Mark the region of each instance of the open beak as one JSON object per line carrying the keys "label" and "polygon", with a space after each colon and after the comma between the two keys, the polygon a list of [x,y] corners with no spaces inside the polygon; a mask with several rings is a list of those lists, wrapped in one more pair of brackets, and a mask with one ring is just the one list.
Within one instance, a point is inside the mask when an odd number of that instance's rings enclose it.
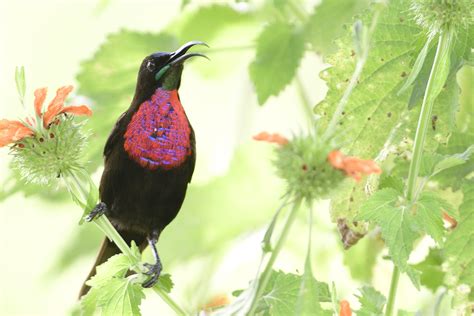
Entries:
{"label": "open beak", "polygon": [[168,63],[168,65],[173,66],[177,64],[181,64],[186,60],[192,57],[198,56],[203,57],[207,59],[209,59],[206,55],[199,53],[192,53],[186,54],[187,51],[192,47],[196,45],[202,45],[208,47],[209,47],[206,43],[199,41],[192,41],[185,44],[178,49],[173,53],[172,54],[170,59]]}

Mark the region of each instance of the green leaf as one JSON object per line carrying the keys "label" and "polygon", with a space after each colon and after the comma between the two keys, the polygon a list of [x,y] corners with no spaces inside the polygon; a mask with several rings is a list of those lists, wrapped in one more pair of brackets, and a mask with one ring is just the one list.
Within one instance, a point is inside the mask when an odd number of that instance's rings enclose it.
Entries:
{"label": "green leaf", "polygon": [[449,278],[451,285],[466,284],[472,288],[474,284],[474,204],[474,180],[469,180],[464,183],[462,188],[464,197],[463,202],[460,207],[460,219],[457,226],[448,237],[445,244],[445,253],[449,267],[447,270],[449,274]]}
{"label": "green leaf", "polygon": [[423,192],[420,196],[415,205],[415,211],[414,220],[418,223],[418,227],[419,231],[423,231],[430,235],[437,243],[442,244],[445,230],[443,225],[442,216],[442,207],[437,196],[428,192]]}
{"label": "green leaf", "polygon": [[428,288],[434,292],[436,292],[439,287],[443,285],[443,281],[446,273],[442,270],[443,258],[441,250],[437,249],[431,248],[427,257],[421,262],[415,265],[414,267],[421,272],[420,281],[422,285]]}
{"label": "green leaf", "polygon": [[[425,36],[418,26],[406,12],[406,8],[412,3],[408,0],[395,0],[389,2],[388,8],[381,12],[379,20],[372,37],[371,50],[358,83],[352,93],[344,110],[344,115],[338,123],[337,133],[344,139],[346,153],[360,157],[371,158],[376,157],[384,146],[396,146],[408,135],[414,135],[419,109],[407,112],[406,107],[409,97],[407,93],[398,96],[398,91],[405,81],[411,65],[418,55],[426,40]],[[353,45],[352,33],[348,29],[345,35],[337,41],[339,48],[337,52],[327,57],[327,62],[333,66],[321,73],[321,78],[327,82],[329,88],[326,99],[315,107],[315,112],[321,116],[320,124],[322,129],[326,128],[338,102],[341,98],[355,68],[356,58]],[[452,96],[458,89],[455,80],[449,80],[447,86],[443,88],[435,103],[433,112],[438,118],[436,131],[429,131],[426,145],[430,148],[438,146],[437,138],[448,136],[452,114],[451,108],[455,107],[455,100]],[[360,18],[365,25],[369,24],[372,18],[372,12],[362,14]]]}
{"label": "green leaf", "polygon": [[386,302],[386,298],[379,292],[372,287],[368,286],[365,286],[359,289],[361,295],[357,295],[359,301],[361,305],[360,309],[357,312],[357,316],[376,316],[383,315],[383,309]]}
{"label": "green leaf", "polygon": [[354,246],[343,252],[344,258],[344,264],[348,267],[353,278],[368,283],[372,281],[374,267],[377,262],[377,258],[383,249],[383,244],[382,240],[371,238],[367,236],[361,240]]}
{"label": "green leaf", "polygon": [[124,254],[118,254],[111,257],[104,263],[98,266],[96,275],[86,282],[86,284],[92,287],[100,287],[106,284],[114,277],[125,277],[125,276],[131,265],[130,261]]}
{"label": "green leaf", "polygon": [[102,153],[104,144],[118,117],[128,108],[135,89],[137,73],[143,58],[156,51],[171,51],[176,49],[179,45],[175,38],[166,34],[143,33],[124,30],[107,36],[105,43],[101,45],[92,58],[83,62],[77,78],[80,93],[94,100],[94,114],[88,122],[88,126],[94,133],[85,151],[85,159],[90,162],[89,168],[94,171],[102,162]]}
{"label": "green leaf", "polygon": [[[270,279],[258,304],[258,311],[264,311],[264,315],[282,315],[280,316],[293,315],[297,310],[297,303],[300,292],[303,277],[298,275],[288,273],[288,274],[281,271],[272,271]],[[305,301],[309,299],[309,306],[319,305],[319,302],[329,302],[331,299],[329,288],[326,283],[320,282],[311,277],[305,281]],[[323,311],[323,315],[331,315],[330,312]]]}
{"label": "green leaf", "polygon": [[420,72],[425,61],[432,38],[433,37],[429,36],[425,44],[419,54],[407,79],[402,87],[398,93],[399,95],[406,91],[413,83],[418,76]]}
{"label": "green leaf", "polygon": [[324,54],[322,55],[332,52],[336,47],[334,41],[343,34],[345,25],[346,24],[352,24],[351,22],[354,16],[368,7],[369,1],[365,0],[324,0],[314,8],[314,11],[309,18],[305,34],[306,40],[312,44],[315,51]]}
{"label": "green leaf", "polygon": [[20,66],[19,68],[18,65],[15,69],[15,79],[17,91],[21,102],[23,105],[26,89],[25,70],[24,66]]}
{"label": "green leaf", "polygon": [[446,156],[441,160],[434,166],[432,176],[433,176],[446,169],[447,169],[466,163],[469,159],[471,155],[474,151],[474,145],[470,145],[463,153],[455,154],[448,156]]}
{"label": "green leaf", "polygon": [[396,203],[399,199],[399,193],[393,189],[384,189],[376,192],[367,200],[362,205],[360,214],[356,218],[356,220],[364,220],[374,222],[380,226],[381,232],[389,251],[392,260],[402,272],[406,272],[412,281],[415,287],[419,288],[419,276],[417,271],[408,264],[409,255],[413,249],[413,242],[421,235],[416,229],[417,224],[414,218],[406,208],[402,206],[396,206]]}
{"label": "green leaf", "polygon": [[91,289],[83,298],[81,302],[82,310],[84,316],[93,315],[96,310],[100,310],[100,315],[109,316],[137,316],[141,315],[139,307],[143,298],[145,298],[141,284],[135,283],[130,279],[124,278],[114,278],[109,280],[106,284]]}
{"label": "green leaf", "polygon": [[174,286],[174,284],[171,278],[171,275],[169,274],[161,274],[159,277],[158,281],[155,285],[155,287],[157,287],[161,289],[167,293],[170,293],[171,291]]}
{"label": "green leaf", "polygon": [[397,176],[382,174],[379,185],[379,189],[390,188],[394,189],[400,193],[401,194],[403,193],[404,189],[404,183],[402,178]]}
{"label": "green leaf", "polygon": [[[451,186],[454,190],[458,190],[463,179],[467,177],[474,169],[474,155],[471,155],[465,163],[440,171],[432,179],[440,183],[444,187]],[[454,132],[451,136],[447,145],[439,148],[438,153],[446,156],[455,155],[459,153],[468,151],[472,143],[472,139],[474,139],[474,133],[466,132]]]}
{"label": "green leaf", "polygon": [[292,81],[304,52],[304,39],[302,31],[296,26],[282,22],[273,22],[265,27],[257,39],[257,47],[255,60],[249,66],[250,77],[256,89],[259,104],[263,105],[271,95],[276,96]]}
{"label": "green leaf", "polygon": [[186,12],[181,15],[179,19],[167,27],[168,32],[176,35],[183,43],[188,41],[197,40],[206,42],[212,46],[213,41],[220,33],[229,28],[235,26],[241,27],[245,24],[254,20],[253,14],[246,13],[235,9],[228,5],[222,4],[214,4],[209,6],[202,6],[188,13]]}

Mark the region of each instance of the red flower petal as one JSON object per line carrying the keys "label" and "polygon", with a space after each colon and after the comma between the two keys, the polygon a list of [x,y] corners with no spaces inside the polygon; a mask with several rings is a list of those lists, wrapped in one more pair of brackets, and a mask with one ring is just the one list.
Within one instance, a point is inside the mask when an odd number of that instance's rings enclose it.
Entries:
{"label": "red flower petal", "polygon": [[47,93],[47,88],[39,88],[41,89],[36,89],[34,92],[34,98],[35,96],[34,103],[35,113],[39,116],[37,117],[41,117],[42,113],[42,109]]}
{"label": "red flower petal", "polygon": [[80,105],[82,106],[68,106],[63,108],[60,112],[61,113],[67,113],[80,116],[90,116],[92,115],[92,111],[89,107],[85,105]]}
{"label": "red flower petal", "polygon": [[2,119],[4,120],[0,120],[0,148],[7,145],[18,141],[28,136],[32,136],[34,134],[33,131],[18,121],[13,121]]}
{"label": "red flower petal", "polygon": [[69,94],[73,89],[73,87],[71,86],[65,86],[58,89],[54,98],[48,106],[48,108],[43,117],[43,123],[46,128],[51,122],[52,122],[54,117],[60,113],[63,108],[65,99],[66,99]]}
{"label": "red flower petal", "polygon": [[352,313],[349,302],[346,300],[341,300],[340,303],[340,311],[339,316],[351,316],[352,314]]}
{"label": "red flower petal", "polygon": [[344,170],[347,175],[353,178],[357,181],[361,180],[363,174],[370,174],[374,173],[379,175],[382,171],[378,165],[374,161],[370,160],[363,160],[359,158],[355,157],[345,157],[341,152],[336,150],[329,153],[328,158],[329,162],[334,168]]}
{"label": "red flower petal", "polygon": [[262,132],[258,134],[254,136],[253,135],[253,139],[259,141],[264,141],[272,143],[276,143],[280,145],[285,145],[289,143],[288,139],[281,135],[276,133],[272,134],[270,134],[267,132]]}

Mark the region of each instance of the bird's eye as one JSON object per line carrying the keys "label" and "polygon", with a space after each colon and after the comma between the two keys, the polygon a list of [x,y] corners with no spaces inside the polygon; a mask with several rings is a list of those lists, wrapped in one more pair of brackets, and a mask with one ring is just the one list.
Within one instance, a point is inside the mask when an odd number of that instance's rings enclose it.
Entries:
{"label": "bird's eye", "polygon": [[154,62],[152,61],[148,61],[146,65],[146,68],[149,69],[147,70],[151,72],[155,71],[155,69],[156,67]]}

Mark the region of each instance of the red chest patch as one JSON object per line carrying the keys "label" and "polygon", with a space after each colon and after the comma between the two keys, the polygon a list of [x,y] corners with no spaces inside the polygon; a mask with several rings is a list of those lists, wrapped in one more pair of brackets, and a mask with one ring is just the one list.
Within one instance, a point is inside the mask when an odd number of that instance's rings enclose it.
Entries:
{"label": "red chest patch", "polygon": [[169,91],[158,88],[150,99],[141,104],[138,110],[133,116],[127,127],[124,137],[124,149],[128,153],[129,157],[145,168],[153,170],[158,168],[171,169],[182,164],[191,153],[190,135],[191,129],[180,101],[176,90]]}

